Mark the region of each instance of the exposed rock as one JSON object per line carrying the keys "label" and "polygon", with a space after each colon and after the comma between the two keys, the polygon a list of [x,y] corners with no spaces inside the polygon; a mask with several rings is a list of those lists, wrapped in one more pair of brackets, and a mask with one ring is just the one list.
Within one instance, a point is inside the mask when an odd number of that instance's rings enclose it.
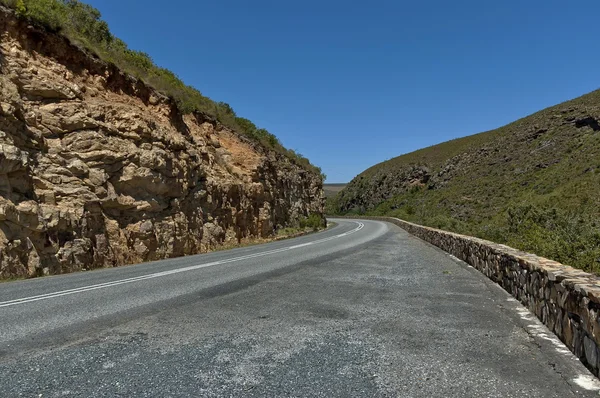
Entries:
{"label": "exposed rock", "polygon": [[0,245],[0,278],[64,273],[76,270],[127,264],[204,252],[232,240],[237,241],[271,236],[275,228],[297,224],[302,216],[323,213],[322,181],[320,176],[302,169],[287,158],[234,133],[205,115],[181,115],[169,99],[72,46],[64,38],[28,28],[0,7]]}
{"label": "exposed rock", "polygon": [[588,127],[592,128],[592,130],[596,131],[600,131],[600,125],[596,119],[590,116],[575,120],[575,125],[577,128]]}
{"label": "exposed rock", "polygon": [[411,165],[408,167],[400,170],[396,170],[392,173],[387,170],[382,170],[367,178],[359,176],[346,186],[342,193],[342,210],[345,211],[353,210],[362,212],[373,208],[380,203],[400,192],[406,192],[412,189],[416,189],[427,186],[430,181],[432,176],[429,168],[423,165]]}

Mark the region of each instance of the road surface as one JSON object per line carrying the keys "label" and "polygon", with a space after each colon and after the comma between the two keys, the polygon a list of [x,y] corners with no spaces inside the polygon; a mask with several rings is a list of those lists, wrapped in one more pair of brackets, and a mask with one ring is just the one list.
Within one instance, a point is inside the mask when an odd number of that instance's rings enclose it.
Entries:
{"label": "road surface", "polygon": [[0,284],[0,397],[231,397],[564,397],[598,396],[599,385],[582,364],[518,303],[472,268],[389,223],[361,220],[335,220],[337,225],[323,232],[286,241],[126,267]]}

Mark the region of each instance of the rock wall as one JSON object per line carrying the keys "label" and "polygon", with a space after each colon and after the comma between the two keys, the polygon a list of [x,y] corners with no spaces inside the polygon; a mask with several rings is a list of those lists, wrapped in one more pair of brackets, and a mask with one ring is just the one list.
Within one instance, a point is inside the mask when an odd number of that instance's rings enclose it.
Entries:
{"label": "rock wall", "polygon": [[202,114],[182,115],[171,101],[139,81],[71,44],[62,36],[46,33],[15,19],[10,11],[0,8],[0,278],[55,274],[99,267],[109,267],[204,252],[222,243],[270,236],[276,227],[296,225],[300,217],[323,212],[322,178],[297,166],[287,158],[234,133]]}
{"label": "rock wall", "polygon": [[566,265],[485,240],[422,226],[391,217],[363,217],[394,223],[408,232],[436,246],[473,266],[502,287],[527,307],[552,331],[556,334],[575,355],[598,377],[600,367],[600,321],[598,317],[600,310],[600,281],[598,277]]}

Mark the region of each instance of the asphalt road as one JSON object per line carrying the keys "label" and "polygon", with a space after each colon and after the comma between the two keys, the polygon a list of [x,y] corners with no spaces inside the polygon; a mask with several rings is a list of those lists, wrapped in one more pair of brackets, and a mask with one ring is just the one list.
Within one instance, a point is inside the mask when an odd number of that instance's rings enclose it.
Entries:
{"label": "asphalt road", "polygon": [[455,397],[564,397],[599,396],[600,385],[578,360],[518,303],[472,268],[390,224],[373,221],[335,220],[338,225],[318,234],[262,245],[120,268],[0,284],[0,397]]}

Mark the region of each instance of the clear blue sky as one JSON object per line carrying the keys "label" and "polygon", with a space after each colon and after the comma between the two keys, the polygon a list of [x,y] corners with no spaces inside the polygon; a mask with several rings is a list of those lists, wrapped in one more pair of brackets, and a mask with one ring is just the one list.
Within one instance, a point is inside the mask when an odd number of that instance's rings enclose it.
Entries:
{"label": "clear blue sky", "polygon": [[246,117],[278,136],[285,146],[297,150],[323,169],[330,182],[346,182],[367,167],[392,157],[454,138],[493,129],[546,107],[600,88],[600,53],[598,49],[600,0],[467,0],[359,1],[323,0],[285,1],[243,0],[201,1],[195,0],[143,1],[87,0],[101,11],[114,33],[134,49],[148,52],[158,65],[171,69],[186,82],[215,100],[229,103],[240,116]]}

